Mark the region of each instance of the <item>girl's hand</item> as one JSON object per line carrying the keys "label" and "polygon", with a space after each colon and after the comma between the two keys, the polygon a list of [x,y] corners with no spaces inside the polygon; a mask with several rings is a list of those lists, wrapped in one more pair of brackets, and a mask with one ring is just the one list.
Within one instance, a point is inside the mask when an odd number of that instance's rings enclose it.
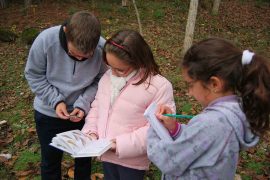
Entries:
{"label": "girl's hand", "polygon": [[110,150],[114,152],[116,152],[116,139],[112,139],[111,142],[112,142],[112,146]]}
{"label": "girl's hand", "polygon": [[159,105],[157,109],[156,114],[155,114],[157,118],[164,126],[166,128],[171,132],[171,131],[175,130],[176,126],[176,119],[171,117],[164,116],[163,114],[172,114],[172,110],[168,107],[165,105]]}
{"label": "girl's hand", "polygon": [[70,121],[75,122],[79,122],[84,116],[84,112],[78,108],[75,108],[70,114],[70,118],[69,116]]}
{"label": "girl's hand", "polygon": [[97,140],[98,138],[98,136],[94,133],[90,133],[89,136],[91,140]]}

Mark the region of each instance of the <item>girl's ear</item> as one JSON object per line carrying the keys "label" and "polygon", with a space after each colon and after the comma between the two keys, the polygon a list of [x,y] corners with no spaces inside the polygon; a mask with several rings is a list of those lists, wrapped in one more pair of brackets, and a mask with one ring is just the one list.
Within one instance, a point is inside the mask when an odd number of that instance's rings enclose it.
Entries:
{"label": "girl's ear", "polygon": [[63,30],[66,34],[66,26],[63,26]]}
{"label": "girl's ear", "polygon": [[220,92],[223,90],[224,82],[223,80],[216,76],[212,76],[210,79],[209,87],[211,91],[215,93]]}

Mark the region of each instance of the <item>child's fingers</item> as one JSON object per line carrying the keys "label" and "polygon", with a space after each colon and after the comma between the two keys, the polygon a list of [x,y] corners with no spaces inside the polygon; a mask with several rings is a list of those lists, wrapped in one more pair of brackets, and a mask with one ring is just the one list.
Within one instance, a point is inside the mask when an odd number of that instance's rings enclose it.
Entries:
{"label": "child's fingers", "polygon": [[170,108],[167,106],[162,104],[157,106],[156,114],[162,114],[171,113],[172,112]]}
{"label": "child's fingers", "polygon": [[64,119],[69,119],[69,116],[67,116],[62,112],[58,112],[57,115],[59,118]]}
{"label": "child's fingers", "polygon": [[159,120],[164,123],[165,123],[172,120],[173,118],[165,116],[161,114],[157,114],[156,116],[158,119]]}
{"label": "child's fingers", "polygon": [[89,135],[92,141],[93,140],[97,140],[98,139],[96,135],[92,133],[92,134]]}
{"label": "child's fingers", "polygon": [[78,122],[83,118],[84,114],[85,113],[81,110],[77,108],[75,108],[70,114],[70,121],[74,122]]}
{"label": "child's fingers", "polygon": [[76,116],[72,116],[70,115],[69,117],[70,121],[74,122],[78,122],[82,119],[81,118]]}
{"label": "child's fingers", "polygon": [[56,108],[56,113],[59,118],[64,119],[69,119],[69,115],[67,111],[66,106],[64,102],[62,102],[58,104]]}
{"label": "child's fingers", "polygon": [[76,108],[70,113],[70,116],[77,116],[78,112],[79,114],[80,109]]}

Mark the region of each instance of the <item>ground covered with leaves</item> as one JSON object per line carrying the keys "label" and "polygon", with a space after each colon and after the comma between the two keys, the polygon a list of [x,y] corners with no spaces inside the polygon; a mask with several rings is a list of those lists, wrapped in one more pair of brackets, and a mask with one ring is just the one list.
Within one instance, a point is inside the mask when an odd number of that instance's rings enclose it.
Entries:
{"label": "ground covered with leaves", "polygon": [[[33,118],[33,111],[32,106],[33,96],[24,77],[23,72],[30,46],[21,37],[23,30],[30,28],[35,28],[40,31],[51,26],[60,24],[70,15],[79,10],[88,10],[94,12],[100,19],[102,26],[102,34],[106,39],[119,29],[139,29],[134,8],[131,1],[127,7],[121,7],[121,0],[93,0],[89,1],[61,0],[56,1],[44,0],[39,4],[34,4],[27,8],[18,1],[12,1],[6,9],[0,9],[0,27],[15,33],[17,37],[14,42],[0,42],[0,129],[0,154],[11,155],[11,158],[0,156],[0,179],[40,179],[39,172],[40,149],[37,138]],[[173,83],[175,99],[177,104],[177,111],[181,113],[196,114],[202,109],[194,100],[186,95],[186,90],[180,74],[179,63],[181,59],[181,51],[184,37],[189,5],[189,0],[152,0],[148,1],[136,0],[141,19],[143,34],[150,45],[163,74]],[[234,42],[243,49],[250,49],[270,58],[270,2],[266,0],[222,0],[218,15],[212,15],[210,1],[205,0],[200,2],[196,25],[194,43],[204,38],[213,36],[226,38]],[[270,178],[270,139],[269,132],[257,147],[241,153],[237,173],[241,175],[242,179],[257,179],[261,180]],[[69,156],[65,156],[63,163],[63,179],[68,179],[72,177],[72,172],[73,161]],[[152,165],[145,179],[159,179],[161,173]],[[100,173],[101,169],[99,161],[93,161],[92,173]]]}

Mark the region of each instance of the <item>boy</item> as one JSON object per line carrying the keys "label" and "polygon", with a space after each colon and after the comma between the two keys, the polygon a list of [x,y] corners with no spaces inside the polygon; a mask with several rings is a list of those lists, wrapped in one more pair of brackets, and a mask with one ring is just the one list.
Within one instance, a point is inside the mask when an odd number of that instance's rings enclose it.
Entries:
{"label": "boy", "polygon": [[[25,70],[25,76],[31,89],[35,94],[34,104],[36,128],[41,147],[41,173],[42,179],[61,179],[61,163],[63,152],[50,146],[51,139],[58,133],[75,129],[81,129],[84,124],[84,118],[90,108],[90,104],[94,99],[97,89],[97,85],[100,78],[106,70],[106,66],[103,62],[102,57],[102,50],[105,40],[100,36],[101,32],[100,24],[97,18],[91,13],[85,11],[81,11],[74,14],[69,21],[61,26],[57,26],[49,28],[40,33],[34,42],[30,50]],[[77,158],[75,161],[75,179],[89,179],[91,171],[91,158]]]}

